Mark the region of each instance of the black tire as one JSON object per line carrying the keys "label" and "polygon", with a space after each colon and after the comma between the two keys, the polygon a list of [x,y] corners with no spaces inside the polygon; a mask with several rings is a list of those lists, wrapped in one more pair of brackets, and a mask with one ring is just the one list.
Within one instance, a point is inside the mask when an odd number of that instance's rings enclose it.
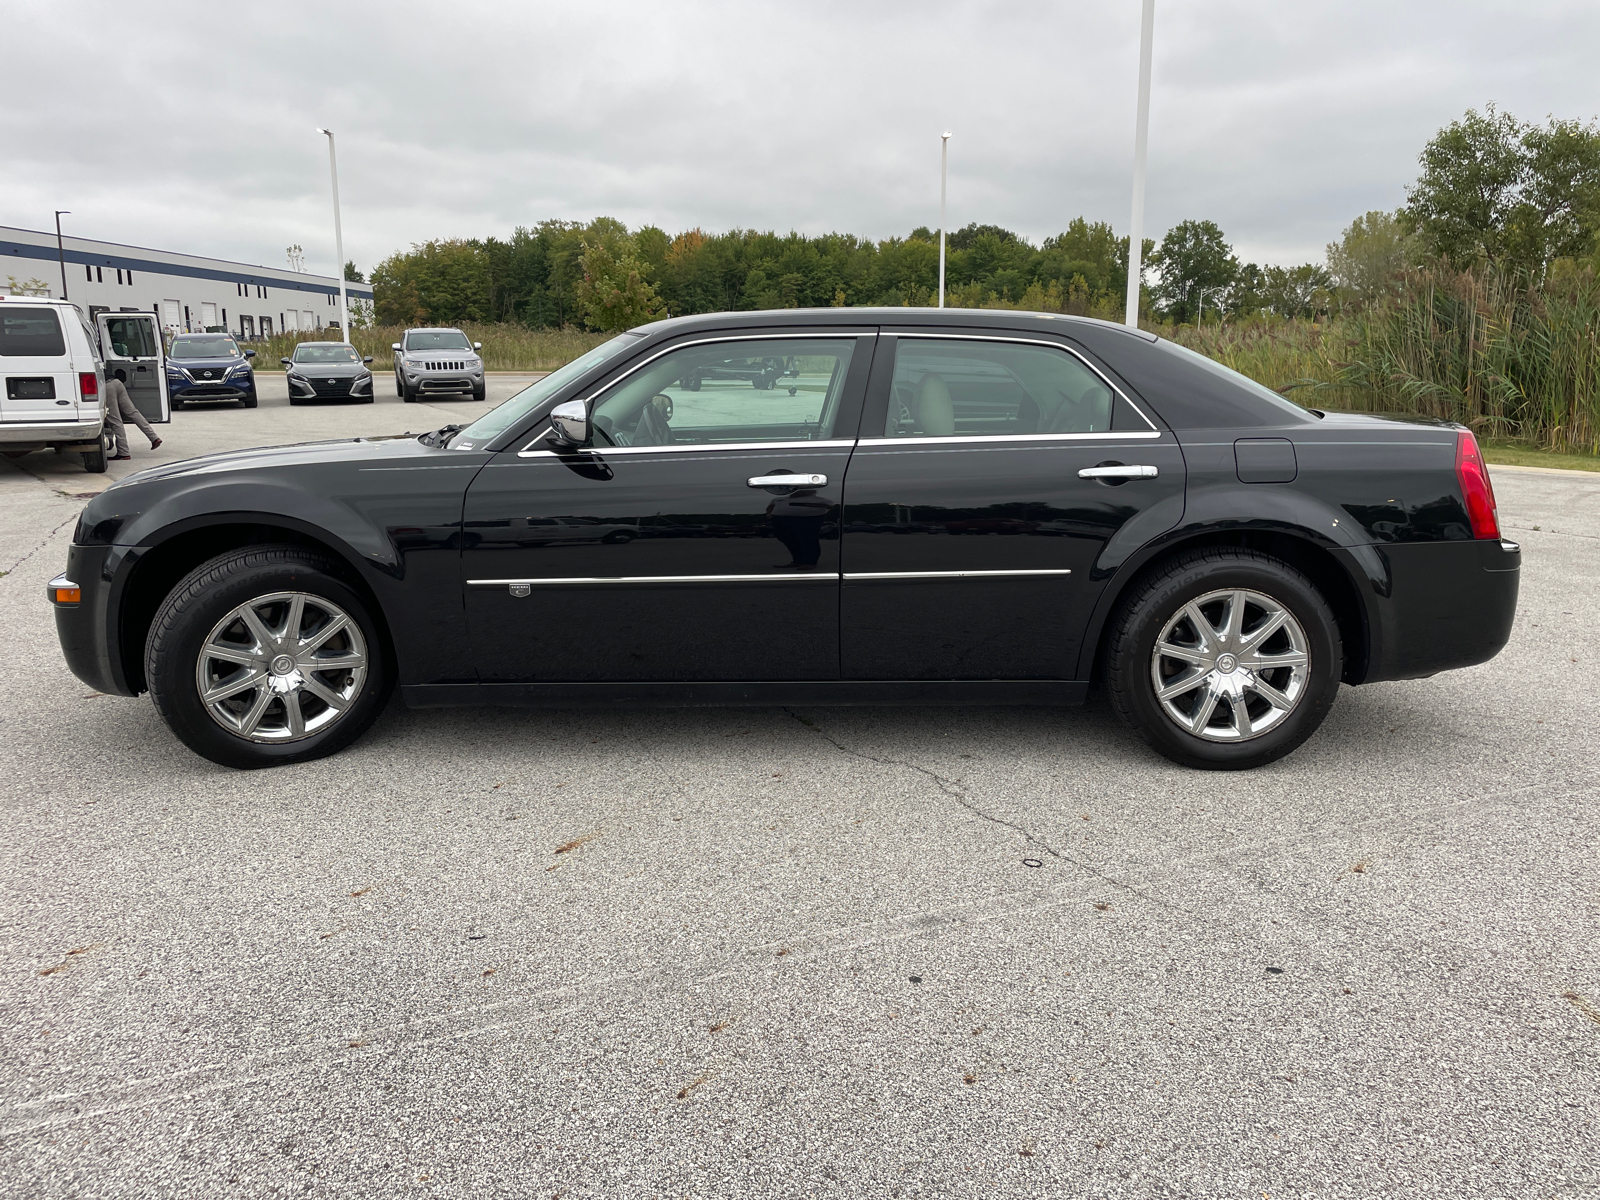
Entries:
{"label": "black tire", "polygon": [[289,398],[289,404],[292,406],[300,406],[302,402],[301,398],[296,397],[291,394]]}
{"label": "black tire", "polygon": [[[336,753],[360,737],[381,712],[393,687],[393,673],[380,631],[374,622],[367,602],[339,577],[331,561],[302,548],[279,545],[235,550],[211,559],[184,577],[167,596],[155,615],[145,647],[145,676],[157,710],[178,738],[194,752],[220,765],[248,769],[306,761]],[[309,605],[320,599],[340,608],[358,627],[365,652],[366,676],[342,713],[325,728],[296,740],[266,743],[251,740],[214,719],[198,693],[197,674],[201,649],[214,627],[236,607],[276,592],[306,593]]]}
{"label": "black tire", "polygon": [[81,457],[86,473],[105,473],[108,468],[107,455],[103,448],[98,450],[81,453]]}
{"label": "black tire", "polygon": [[174,399],[168,404],[172,412],[182,411],[185,406],[184,400]]}
{"label": "black tire", "polygon": [[256,389],[253,385],[250,390],[241,400],[242,407],[248,409],[253,409],[258,407],[258,397]]}
{"label": "black tire", "polygon": [[[1337,621],[1327,602],[1307,577],[1282,561],[1252,550],[1213,548],[1187,553],[1161,565],[1132,587],[1110,623],[1104,675],[1112,703],[1120,717],[1156,750],[1176,763],[1202,769],[1247,769],[1267,764],[1292,752],[1320,726],[1335,701],[1342,672],[1343,648]],[[1233,741],[1212,740],[1181,727],[1157,697],[1153,671],[1167,667],[1153,663],[1157,640],[1189,602],[1230,589],[1256,593],[1276,603],[1298,622],[1309,664],[1292,708],[1261,733]],[[1237,734],[1241,719],[1220,711],[1213,735]],[[1272,717],[1275,710],[1256,696],[1242,701],[1261,710],[1255,721]],[[1204,721],[1197,698],[1190,712],[1196,722]],[[1263,671],[1261,678],[1284,682],[1286,675]],[[1284,632],[1256,645],[1261,652]]]}
{"label": "black tire", "polygon": [[486,385],[478,385],[473,388],[472,397],[474,401],[482,402],[486,400]]}
{"label": "black tire", "polygon": [[401,375],[397,371],[395,375],[395,394],[405,402],[409,403],[413,402],[414,398],[408,391],[403,382]]}

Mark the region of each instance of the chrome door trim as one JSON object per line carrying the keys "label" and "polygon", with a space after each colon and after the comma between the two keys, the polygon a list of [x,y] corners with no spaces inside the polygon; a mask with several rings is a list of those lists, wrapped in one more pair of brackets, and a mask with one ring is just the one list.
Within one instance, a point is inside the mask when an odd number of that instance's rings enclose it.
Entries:
{"label": "chrome door trim", "polygon": [[[776,450],[833,449],[850,448],[856,445],[856,439],[828,439],[816,441],[795,440],[776,442],[725,443],[678,443],[638,447],[600,447],[588,446],[559,453],[551,450],[526,448],[516,453],[518,458],[531,458],[543,456],[555,457],[574,454],[590,454],[601,456],[722,450]],[[546,428],[529,446],[542,441],[548,432]]]}
{"label": "chrome door trim", "polygon": [[842,577],[845,581],[995,577],[1037,577],[1066,576],[1073,572],[1069,569],[1017,569],[1013,570],[964,570],[942,571],[872,572],[845,572]]}
{"label": "chrome door trim", "polygon": [[[1160,436],[1160,430],[1139,405],[1097,367],[1073,347],[1047,340],[1019,337],[958,333],[946,331],[925,333],[915,332],[884,331],[880,326],[880,337],[915,338],[963,341],[993,341],[1044,346],[1070,354],[1096,375],[1115,394],[1127,402],[1146,423],[1156,436]],[[1022,435],[1046,437],[1098,437],[1098,434],[1070,434],[1066,435]],[[898,440],[888,438],[870,440]]]}
{"label": "chrome door trim", "polygon": [[[664,347],[613,378],[607,379],[582,399],[588,406],[602,393],[666,354],[692,346],[737,341],[758,341],[791,340],[806,338],[830,338],[838,340],[851,340],[879,336],[875,325],[872,333],[808,332],[777,334],[743,334],[702,338],[672,344]],[[523,447],[518,456],[529,454],[535,444],[544,438],[549,431],[548,427]],[[617,449],[659,450],[661,447],[631,447],[627,448],[608,448],[608,452]],[[787,446],[795,443],[780,443]]]}
{"label": "chrome door trim", "polygon": [[819,581],[838,582],[839,574],[815,572],[787,574],[730,574],[606,577],[568,577],[473,579],[466,580],[467,586],[478,587],[568,585],[664,584],[679,583],[778,582],[814,582]]}

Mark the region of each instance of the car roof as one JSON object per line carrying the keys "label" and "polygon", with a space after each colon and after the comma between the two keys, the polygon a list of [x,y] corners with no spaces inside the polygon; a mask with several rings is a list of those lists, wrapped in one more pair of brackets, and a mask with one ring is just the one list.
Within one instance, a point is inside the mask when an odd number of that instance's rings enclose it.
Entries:
{"label": "car roof", "polygon": [[462,332],[458,327],[414,327],[406,330],[405,333],[409,333]]}
{"label": "car roof", "polygon": [[1060,333],[1064,326],[1076,327],[1085,332],[1115,332],[1150,342],[1158,340],[1154,334],[1094,318],[1015,310],[889,307],[815,308],[708,313],[669,319],[636,327],[629,332],[654,335],[695,331],[702,328],[762,328],[777,325],[830,327],[858,327],[865,324],[879,325],[972,328],[1027,329]]}

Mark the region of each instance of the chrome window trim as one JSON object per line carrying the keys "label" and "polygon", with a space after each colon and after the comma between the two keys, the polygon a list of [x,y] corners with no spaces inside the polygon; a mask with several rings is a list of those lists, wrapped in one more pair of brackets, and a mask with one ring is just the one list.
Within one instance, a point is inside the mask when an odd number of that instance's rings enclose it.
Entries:
{"label": "chrome window trim", "polygon": [[[642,360],[619,375],[606,381],[581,400],[586,406],[592,404],[601,393],[619,384],[630,376],[666,354],[694,346],[736,341],[758,341],[795,340],[805,338],[831,338],[837,340],[855,340],[864,337],[878,337],[875,329],[873,333],[807,332],[787,334],[745,334],[703,338],[673,344]],[[518,452],[519,456],[533,452],[532,447],[546,435],[548,429],[531,440]],[[610,449],[656,449],[649,447],[607,448]],[[794,445],[790,442],[781,445]]]}
{"label": "chrome window trim", "polygon": [[1071,575],[1071,569],[1016,569],[1008,570],[909,571],[905,572],[856,572],[843,574],[842,578],[847,581],[876,580],[1014,577],[1046,577]]}
{"label": "chrome window trim", "polygon": [[[1075,358],[1095,375],[1115,394],[1128,403],[1153,432],[1148,434],[1138,431],[1131,432],[1131,436],[1160,436],[1161,431],[1140,406],[1097,367],[1073,347],[1046,340],[1018,337],[942,332],[934,333],[890,331],[880,331],[881,336],[900,338],[914,338],[953,341],[992,341],[1042,346],[1067,353]],[[1118,431],[1110,431],[1107,435],[1093,434],[994,435],[981,440],[997,440],[1001,437],[1067,438],[1084,438],[1110,436]],[[897,439],[882,435],[868,438],[864,437],[861,441],[909,441],[913,439]],[[1128,431],[1119,436],[1130,436]]]}
{"label": "chrome window trim", "polygon": [[862,438],[859,444],[861,449],[895,446],[950,445],[985,443],[1051,442],[1062,441],[1108,441],[1138,439],[1156,439],[1162,436],[1161,431],[1132,431],[1123,433],[1021,434],[1007,435],[959,435],[947,437],[912,437],[898,438],[890,437]]}
{"label": "chrome window trim", "polygon": [[495,579],[468,579],[466,585],[474,587],[528,585],[586,585],[757,582],[812,582],[819,581],[838,582],[838,573],[818,573],[805,574],[736,574],[600,577],[499,578]]}
{"label": "chrome window trim", "polygon": [[[857,445],[855,439],[829,439],[818,441],[798,441],[731,443],[695,443],[634,447],[583,447],[561,453],[570,454],[591,454],[603,457],[614,455],[746,450],[848,449]],[[525,449],[517,452],[518,458],[530,458],[544,456],[559,457],[558,452],[544,449]]]}

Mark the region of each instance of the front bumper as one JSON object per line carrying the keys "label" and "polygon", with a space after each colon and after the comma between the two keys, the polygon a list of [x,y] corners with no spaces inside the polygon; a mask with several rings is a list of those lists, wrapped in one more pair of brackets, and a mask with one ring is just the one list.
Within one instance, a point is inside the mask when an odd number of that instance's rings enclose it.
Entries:
{"label": "front bumper", "polygon": [[286,377],[289,394],[294,399],[331,399],[354,398],[365,399],[373,396],[373,378],[369,376],[357,379],[336,378],[335,382],[329,383],[323,378],[290,376]]}
{"label": "front bumper", "polygon": [[482,367],[444,370],[423,368],[403,362],[398,369],[406,384],[421,393],[466,392],[476,391],[484,386],[484,373]]}
{"label": "front bumper", "polygon": [[174,401],[186,402],[193,400],[237,400],[247,397],[254,389],[253,377],[221,381],[179,382],[169,377],[168,384],[169,398]]}
{"label": "front bumper", "polygon": [[[72,544],[69,548],[66,570],[47,587],[47,600],[54,608],[58,638],[69,669],[84,683],[103,693],[130,696],[137,694],[128,683],[121,659],[120,638],[112,627],[109,613],[112,588],[107,569],[111,547]],[[76,585],[80,597],[76,603],[57,603],[54,590],[63,584]]]}

